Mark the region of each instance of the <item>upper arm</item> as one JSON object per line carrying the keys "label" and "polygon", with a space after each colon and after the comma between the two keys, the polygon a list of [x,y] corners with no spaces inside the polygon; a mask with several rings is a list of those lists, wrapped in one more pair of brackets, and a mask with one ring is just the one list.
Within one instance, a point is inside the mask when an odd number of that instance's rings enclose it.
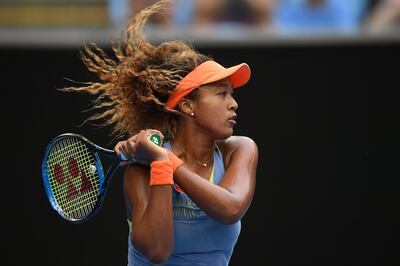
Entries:
{"label": "upper arm", "polygon": [[254,194],[256,179],[256,172],[258,160],[258,148],[255,142],[251,138],[239,136],[232,136],[226,140],[221,144],[226,169],[225,174],[219,185],[223,187],[232,193],[242,207],[241,209],[246,209],[250,204]]}
{"label": "upper arm", "polygon": [[124,191],[125,199],[127,207],[128,214],[132,220],[138,221],[142,216],[147,205],[149,192],[149,172],[148,168],[142,166],[136,165],[130,165],[125,169],[124,178]]}

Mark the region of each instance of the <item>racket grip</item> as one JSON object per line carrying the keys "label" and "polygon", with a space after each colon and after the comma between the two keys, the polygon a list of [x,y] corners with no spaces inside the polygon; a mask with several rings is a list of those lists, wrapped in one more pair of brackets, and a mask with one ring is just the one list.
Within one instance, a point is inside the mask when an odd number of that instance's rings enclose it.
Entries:
{"label": "racket grip", "polygon": [[[151,134],[153,135],[149,135],[151,136],[149,137],[151,141],[155,144],[159,146],[162,146],[162,143],[161,136],[157,134]],[[129,160],[122,152],[120,155],[120,159],[123,161],[129,161]]]}
{"label": "racket grip", "polygon": [[128,161],[129,160],[122,152],[120,155],[120,159],[123,161]]}

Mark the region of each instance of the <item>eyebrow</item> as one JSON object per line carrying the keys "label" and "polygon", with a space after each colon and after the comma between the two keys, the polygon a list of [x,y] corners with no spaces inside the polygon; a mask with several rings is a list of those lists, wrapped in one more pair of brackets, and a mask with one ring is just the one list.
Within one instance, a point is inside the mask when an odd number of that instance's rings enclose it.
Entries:
{"label": "eyebrow", "polygon": [[218,88],[221,88],[232,89],[232,86],[229,85],[229,83],[225,83],[221,84],[215,86]]}
{"label": "eyebrow", "polygon": [[227,91],[229,92],[227,93],[233,93],[234,91],[233,87],[231,85],[227,84],[223,84],[219,87],[225,89]]}

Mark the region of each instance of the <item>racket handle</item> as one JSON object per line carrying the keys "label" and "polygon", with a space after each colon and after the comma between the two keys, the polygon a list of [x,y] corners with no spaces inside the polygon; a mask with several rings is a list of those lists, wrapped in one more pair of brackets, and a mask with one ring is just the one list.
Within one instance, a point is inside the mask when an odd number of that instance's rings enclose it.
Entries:
{"label": "racket handle", "polygon": [[120,155],[120,159],[123,161],[128,161],[128,159],[122,152]]}
{"label": "racket handle", "polygon": [[[153,135],[149,135],[151,136],[149,137],[151,141],[155,144],[159,146],[162,146],[162,143],[161,136],[157,134],[151,134]],[[127,161],[129,160],[122,152],[120,155],[120,159],[123,161]]]}

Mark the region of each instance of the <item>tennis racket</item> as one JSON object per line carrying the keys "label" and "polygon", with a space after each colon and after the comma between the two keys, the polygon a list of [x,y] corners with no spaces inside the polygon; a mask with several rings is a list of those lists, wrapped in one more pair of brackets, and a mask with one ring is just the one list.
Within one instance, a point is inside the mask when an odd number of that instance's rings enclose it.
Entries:
{"label": "tennis racket", "polygon": [[[99,146],[90,141],[81,135],[69,133],[65,133],[56,137],[47,145],[42,163],[42,177],[47,196],[53,209],[64,219],[73,223],[78,223],[87,221],[95,216],[101,208],[106,192],[109,181],[120,165],[122,161],[127,160],[124,156],[118,157],[113,150],[109,150]],[[104,176],[102,161],[99,154],[114,158],[113,162]],[[150,140],[157,145],[161,146],[162,142],[161,137],[157,134],[150,135]],[[146,164],[146,161],[137,159],[129,160],[134,163]]]}

